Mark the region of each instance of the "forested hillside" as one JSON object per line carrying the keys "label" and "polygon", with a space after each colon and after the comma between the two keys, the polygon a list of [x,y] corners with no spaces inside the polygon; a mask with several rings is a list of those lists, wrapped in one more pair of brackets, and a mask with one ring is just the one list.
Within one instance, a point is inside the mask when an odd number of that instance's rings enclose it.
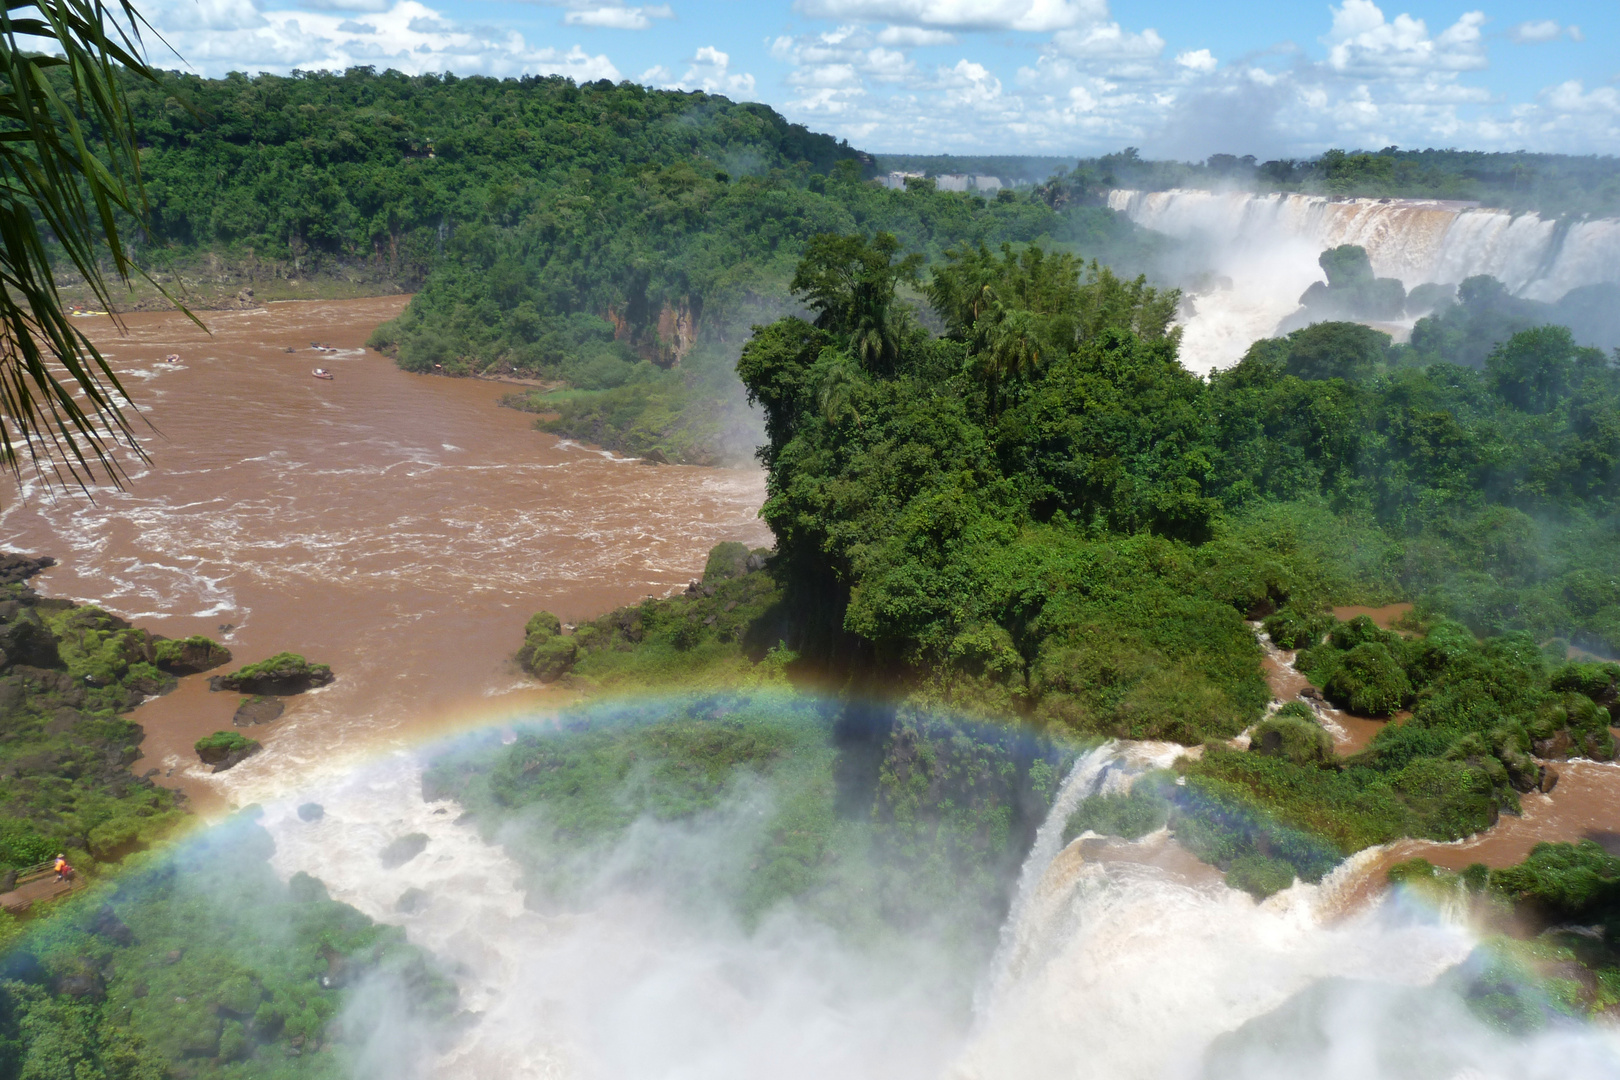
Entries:
{"label": "forested hillside", "polygon": [[1075,168],[1045,185],[1047,199],[1095,201],[1108,189],[1228,188],[1378,198],[1388,197],[1468,200],[1519,211],[1536,211],[1546,217],[1620,215],[1620,160],[1610,157],[1439,149],[1405,150],[1392,146],[1375,151],[1332,149],[1315,158],[1262,160],[1218,153],[1201,162],[1146,159],[1134,148],[1078,162]]}
{"label": "forested hillside", "polygon": [[1139,270],[1149,262],[1158,239],[1098,206],[1058,209],[1026,193],[984,198],[932,190],[886,191],[866,182],[873,162],[844,143],[789,123],[768,107],[713,96],[553,78],[498,79],[351,71],[207,80],[175,74],[166,88],[130,87],[152,208],[153,264],[224,264],[243,283],[327,273],[418,292],[406,314],[379,332],[373,343],[415,372],[513,374],[566,383],[568,396],[516,402],[552,417],[552,429],[629,451],[703,462],[747,456],[755,434],[730,368],[749,326],[794,308],[786,285],[809,237],[826,232],[890,230],[911,250],[936,258],[957,243],[1041,242]]}

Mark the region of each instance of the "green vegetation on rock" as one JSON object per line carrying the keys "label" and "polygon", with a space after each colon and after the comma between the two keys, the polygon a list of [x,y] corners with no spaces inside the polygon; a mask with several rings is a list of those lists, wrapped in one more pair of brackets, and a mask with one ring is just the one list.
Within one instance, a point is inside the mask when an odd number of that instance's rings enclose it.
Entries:
{"label": "green vegetation on rock", "polygon": [[27,585],[9,584],[0,603],[0,816],[0,871],[25,868],[64,850],[80,871],[93,871],[99,862],[114,862],[161,839],[187,819],[174,793],[130,774],[129,765],[140,756],[141,727],[121,716],[148,695],[166,692],[176,684],[174,678],[153,664],[165,642],[98,608],[39,598]]}
{"label": "green vegetation on rock", "polygon": [[250,694],[286,695],[299,693],[331,683],[335,677],[328,665],[311,663],[298,653],[282,652],[257,663],[248,665],[230,674],[210,677],[210,689],[217,691],[232,691]]}
{"label": "green vegetation on rock", "polygon": [[[331,901],[320,882],[300,873],[284,884],[267,863],[275,845],[248,814],[131,869],[115,886],[94,886],[34,921],[6,959],[0,985],[0,1076],[10,1080],[64,1076],[146,1080],[187,1075],[195,1080],[351,1076],[355,1059],[391,1018],[393,1040],[403,1030],[429,1031],[449,1018],[457,1002],[454,985],[394,928],[376,925],[347,905]],[[346,1007],[370,988],[394,992],[400,1013],[392,1017]]]}

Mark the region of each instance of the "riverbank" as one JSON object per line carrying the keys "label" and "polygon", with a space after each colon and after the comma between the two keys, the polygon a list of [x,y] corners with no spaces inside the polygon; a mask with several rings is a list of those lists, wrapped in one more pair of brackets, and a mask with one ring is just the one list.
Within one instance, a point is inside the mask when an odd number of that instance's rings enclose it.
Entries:
{"label": "riverbank", "polygon": [[[767,537],[754,513],[764,494],[758,470],[656,469],[532,430],[530,418],[497,404],[502,389],[487,382],[410,375],[362,345],[373,326],[399,312],[407,297],[295,303],[208,315],[209,337],[175,312],[129,315],[127,336],[91,327],[153,428],[143,437],[152,464],[132,463],[127,490],[96,489],[93,503],[75,494],[13,489],[0,513],[0,545],[55,554],[61,562],[35,580],[42,593],[96,603],[173,638],[198,633],[221,639],[244,664],[290,648],[332,665],[336,683],[293,700],[275,723],[244,731],[267,750],[218,777],[198,766],[192,743],[230,725],[238,698],[189,684],[141,708],[135,718],[148,732],[136,774],[158,768],[157,783],[185,791],[205,817],[302,784],[311,776],[559,697],[525,678],[513,662],[529,612],[544,607],[576,620],[686,585],[717,540]],[[330,383],[309,377],[314,365],[334,371]],[[332,345],[336,352],[311,352],[311,341]]]}

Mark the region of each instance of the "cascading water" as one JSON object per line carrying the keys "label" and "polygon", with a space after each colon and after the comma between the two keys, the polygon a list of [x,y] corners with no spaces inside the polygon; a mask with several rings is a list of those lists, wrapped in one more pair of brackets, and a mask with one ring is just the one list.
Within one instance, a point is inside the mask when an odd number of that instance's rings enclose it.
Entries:
{"label": "cascading water", "polygon": [[1365,247],[1378,276],[1399,278],[1409,289],[1424,282],[1456,283],[1475,275],[1493,275],[1518,296],[1552,302],[1579,285],[1620,281],[1620,220],[1604,219],[1563,224],[1532,213],[1519,214],[1438,200],[1337,199],[1324,196],[1176,190],[1158,192],[1110,191],[1107,205],[1142,226],[1176,238],[1187,245],[1188,272],[1210,271],[1192,295],[1194,314],[1185,321],[1183,359],[1194,370],[1222,369],[1237,361],[1251,342],[1274,332],[1279,321],[1295,310],[1300,293],[1323,276],[1316,260],[1322,250],[1346,243]]}
{"label": "cascading water", "polygon": [[[1214,880],[1195,880],[1141,860],[1063,843],[1064,825],[1085,796],[1123,791],[1137,774],[1167,765],[1183,750],[1167,744],[1113,742],[1088,752],[1070,769],[1021,869],[1016,895],[971,1014],[963,1005],[972,974],[930,962],[943,944],[923,929],[878,949],[853,943],[790,907],[749,930],[672,906],[655,891],[626,887],[615,872],[657,850],[670,867],[713,865],[734,857],[770,816],[770,789],[745,788],[718,813],[691,824],[640,821],[615,849],[593,855],[597,883],[569,910],[538,910],[525,894],[523,871],[501,848],[485,843],[453,802],[423,802],[419,759],[405,754],[266,808],[262,822],[276,840],[275,868],[286,876],[303,869],[371,917],[404,926],[411,940],[451,965],[468,1014],[444,1046],[428,1047],[407,1032],[372,1041],[369,1076],[667,1077],[1045,1078],[1260,1080],[1310,1074],[1346,1078],[1548,1076],[1538,1063],[1556,1063],[1560,1080],[1613,1076],[1620,1050],[1612,1033],[1574,1026],[1525,1041],[1494,1034],[1432,983],[1468,956],[1477,942],[1457,921],[1394,900],[1345,918],[1343,901],[1380,853],[1375,849],[1348,861],[1319,885],[1298,884],[1260,904]],[[1307,1063],[1275,1037],[1244,1034],[1252,1024],[1324,1028]],[[1414,1073],[1388,1047],[1423,1016],[1419,1037],[1435,1068]],[[410,833],[426,838],[421,852],[400,866],[380,866],[378,849]],[[1115,853],[1161,850],[1175,845],[1162,829],[1133,845],[1113,841]],[[294,810],[304,798],[321,802],[325,816],[306,822]]]}
{"label": "cascading water", "polygon": [[1097,792],[1107,769],[1119,756],[1118,742],[1110,741],[1081,756],[1075,763],[1061,785],[1046,818],[1038,829],[1034,842],[1021,867],[1014,898],[1002,928],[997,952],[991,964],[985,991],[992,995],[999,991],[1014,973],[1015,966],[1028,947],[1028,938],[1020,932],[1030,923],[1030,909],[1036,904],[1036,894],[1051,862],[1062,846],[1062,836],[1067,821],[1083,799]]}

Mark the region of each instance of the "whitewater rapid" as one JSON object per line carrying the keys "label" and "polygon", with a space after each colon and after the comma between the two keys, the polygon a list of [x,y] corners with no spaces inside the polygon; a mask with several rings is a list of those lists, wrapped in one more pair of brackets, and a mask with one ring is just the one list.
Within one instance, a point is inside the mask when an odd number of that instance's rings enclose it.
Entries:
{"label": "whitewater rapid", "polygon": [[[1152,854],[1174,844],[1163,829],[1133,845],[1112,842],[1127,858],[1088,857],[1085,838],[1063,846],[1062,826],[1084,796],[1126,790],[1137,774],[1166,765],[1182,749],[1168,745],[1111,743],[1082,756],[1066,779],[1025,865],[1001,942],[970,1011],[953,1004],[946,973],[928,967],[936,943],[920,939],[881,956],[852,947],[828,928],[787,909],[753,931],[665,906],[654,893],[611,884],[611,866],[585,904],[563,912],[531,907],[520,867],[498,846],[486,844],[455,803],[422,800],[420,759],[406,753],[266,806],[262,822],[276,840],[275,868],[285,877],[302,870],[324,880],[332,895],[378,920],[403,926],[411,941],[442,959],[460,986],[463,1015],[438,1044],[401,1024],[379,1024],[361,1059],[363,1077],[630,1078],[872,1078],[1179,1080],[1202,1076],[1211,1043],[1302,995],[1314,993],[1327,1024],[1312,1075],[1370,1080],[1414,1076],[1580,1080],[1614,1076],[1620,1049],[1613,1032],[1581,1026],[1513,1041],[1485,1029],[1453,1000],[1426,990],[1479,944],[1459,917],[1391,898],[1347,917],[1343,899],[1378,852],[1348,861],[1319,885],[1298,884],[1260,904],[1213,879],[1193,880],[1153,863]],[[638,824],[626,844],[665,851],[672,865],[717,859],[768,812],[769,792],[744,790],[720,816],[699,825]],[[1445,1071],[1412,1073],[1388,1049],[1416,1009],[1426,1018],[1421,1038],[1445,1052]],[[1219,1077],[1270,1080],[1308,1074],[1278,1065],[1264,1045]],[[427,837],[422,853],[395,869],[380,866],[378,851],[412,832]],[[324,817],[305,822],[295,808],[308,799],[322,804]]]}
{"label": "whitewater rapid", "polygon": [[[1305,288],[1324,277],[1316,260],[1323,249],[1349,243],[1365,247],[1377,275],[1400,279],[1408,289],[1427,282],[1454,284],[1474,275],[1493,275],[1515,295],[1551,303],[1580,285],[1620,281],[1620,219],[1562,221],[1448,200],[1352,199],[1296,194],[1261,194],[1180,189],[1152,192],[1120,189],[1109,192],[1107,204],[1137,224],[1183,241],[1179,268],[1196,281],[1189,293],[1194,313],[1184,320],[1183,360],[1191,369],[1205,371],[1233,365],[1253,341],[1272,334],[1280,321],[1294,311]],[[1411,323],[1386,326],[1399,335]]]}

